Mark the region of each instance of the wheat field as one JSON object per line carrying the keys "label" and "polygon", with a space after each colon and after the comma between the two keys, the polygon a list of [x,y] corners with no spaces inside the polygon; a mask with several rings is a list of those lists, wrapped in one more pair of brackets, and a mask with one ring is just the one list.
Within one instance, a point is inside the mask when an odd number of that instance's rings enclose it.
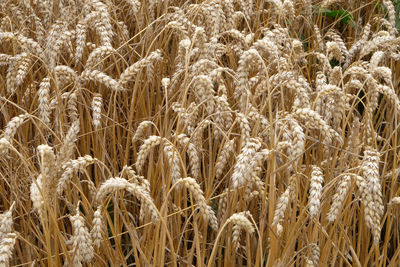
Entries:
{"label": "wheat field", "polygon": [[400,1],[378,0],[355,1],[265,0],[1,0],[0,8],[0,266],[384,266],[400,266],[400,102],[399,98],[400,72]]}

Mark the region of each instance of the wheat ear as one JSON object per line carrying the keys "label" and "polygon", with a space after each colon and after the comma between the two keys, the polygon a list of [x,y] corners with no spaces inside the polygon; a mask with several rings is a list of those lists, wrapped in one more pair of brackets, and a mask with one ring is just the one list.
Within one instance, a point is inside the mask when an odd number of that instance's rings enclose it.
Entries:
{"label": "wheat ear", "polygon": [[94,212],[92,224],[92,229],[90,233],[93,241],[93,245],[98,248],[99,248],[103,239],[103,235],[104,235],[106,229],[101,212],[102,206],[98,206],[95,212]]}
{"label": "wheat ear", "polygon": [[337,188],[336,189],[335,193],[332,198],[332,202],[331,207],[327,216],[327,218],[329,222],[333,222],[337,217],[349,190],[351,185],[351,177],[348,175],[344,175],[341,179]]}
{"label": "wheat ear", "polygon": [[115,191],[123,189],[129,192],[134,195],[140,200],[142,205],[145,205],[150,212],[152,217],[152,222],[156,225],[159,219],[158,212],[151,197],[148,193],[143,187],[136,184],[130,183],[125,179],[121,178],[110,178],[103,183],[98,190],[96,196],[96,202],[99,204],[103,203],[105,197],[109,194]]}
{"label": "wheat ear", "polygon": [[87,227],[85,225],[85,219],[81,216],[79,208],[79,202],[76,210],[76,214],[69,217],[72,225],[73,230],[72,243],[72,250],[73,260],[72,264],[75,266],[82,266],[81,263],[84,262],[90,262],[94,256],[94,251],[92,243],[92,239],[89,232]]}
{"label": "wheat ear", "polygon": [[238,159],[234,167],[234,171],[232,175],[232,184],[233,188],[238,188],[244,185],[246,181],[249,181],[250,177],[250,172],[249,167],[256,154],[256,152],[260,149],[261,145],[260,141],[258,139],[250,138],[249,140],[243,147],[240,154],[238,155]]}
{"label": "wheat ear", "polygon": [[233,227],[232,240],[235,250],[237,250],[239,246],[240,238],[240,232],[241,230],[245,230],[248,234],[252,234],[254,231],[254,227],[247,217],[251,217],[251,215],[249,211],[244,212],[236,213],[229,217],[226,223],[233,223],[234,225]]}
{"label": "wheat ear", "polygon": [[321,169],[319,167],[313,166],[312,169],[310,186],[309,207],[310,217],[313,218],[318,214],[320,210],[320,206],[322,191],[322,187],[324,179],[323,176]]}
{"label": "wheat ear", "polygon": [[204,194],[196,180],[190,177],[185,177],[187,178],[182,178],[178,179],[176,183],[179,183],[184,185],[192,194],[194,198],[196,203],[199,205],[200,211],[200,212],[203,216],[204,220],[208,221],[212,229],[216,231],[218,230],[218,221],[216,217],[214,212],[210,206],[208,206],[204,196]]}

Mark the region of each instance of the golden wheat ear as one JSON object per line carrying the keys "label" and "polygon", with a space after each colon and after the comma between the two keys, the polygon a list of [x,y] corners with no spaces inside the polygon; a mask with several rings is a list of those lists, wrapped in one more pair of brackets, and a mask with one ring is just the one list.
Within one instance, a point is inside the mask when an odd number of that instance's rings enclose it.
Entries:
{"label": "golden wheat ear", "polygon": [[82,266],[82,262],[90,262],[94,256],[94,252],[92,239],[88,229],[85,223],[85,219],[81,216],[79,208],[79,202],[74,215],[69,217],[72,225],[73,234],[71,238],[72,244],[72,251],[70,251],[70,255],[72,259],[71,263],[75,266]]}

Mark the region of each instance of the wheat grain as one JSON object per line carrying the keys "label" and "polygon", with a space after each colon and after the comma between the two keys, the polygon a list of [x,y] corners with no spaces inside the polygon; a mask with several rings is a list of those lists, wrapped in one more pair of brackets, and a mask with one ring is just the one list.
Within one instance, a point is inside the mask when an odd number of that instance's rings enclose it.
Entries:
{"label": "wheat grain", "polygon": [[254,231],[254,227],[247,217],[251,217],[251,215],[249,211],[244,212],[236,213],[232,215],[227,219],[226,223],[233,223],[234,225],[232,237],[232,241],[234,245],[235,250],[237,250],[240,241],[239,239],[241,230],[245,230],[248,234],[252,234]]}
{"label": "wheat grain", "polygon": [[149,136],[151,137],[147,138],[141,146],[137,155],[136,166],[136,171],[137,169],[138,173],[141,173],[145,163],[145,161],[147,157],[150,152],[150,150],[156,146],[161,144],[161,143],[165,141],[159,136]]}
{"label": "wheat grain", "polygon": [[101,243],[103,240],[103,236],[105,231],[105,227],[101,213],[102,206],[98,206],[95,212],[94,212],[92,224],[92,229],[90,233],[90,234],[92,238],[94,247],[100,248]]}
{"label": "wheat grain", "polygon": [[50,91],[50,79],[48,78],[44,78],[40,84],[38,93],[39,107],[39,116],[45,125],[49,126],[50,124],[50,109],[49,105]]}
{"label": "wheat grain", "polygon": [[0,138],[0,154],[4,154],[11,146],[10,142],[5,138],[3,137],[4,138]]}
{"label": "wheat grain", "polygon": [[96,48],[90,53],[85,65],[85,69],[91,69],[95,68],[102,69],[102,63],[105,59],[107,57],[115,53],[116,53],[116,51],[113,47],[109,46],[105,45],[107,46],[101,46]]}
{"label": "wheat grain", "polygon": [[221,129],[218,129],[216,133],[217,135],[221,135],[225,132],[227,132],[232,125],[233,123],[233,117],[232,113],[233,113],[232,109],[231,109],[227,100],[226,95],[222,95],[224,96],[218,96],[214,97],[216,105],[215,110],[216,115],[215,122]]}
{"label": "wheat grain", "polygon": [[113,35],[113,30],[109,18],[109,14],[105,5],[99,1],[91,0],[93,1],[88,2],[89,5],[85,7],[93,8],[94,10],[86,15],[84,19],[83,24],[87,27],[92,26],[96,31],[99,36],[100,44],[104,46],[111,46],[111,42]]}
{"label": "wheat grain", "polygon": [[126,90],[118,81],[112,78],[106,74],[100,71],[96,70],[93,70],[87,69],[83,72],[82,72],[80,77],[82,81],[91,81],[98,82],[103,84],[108,88],[113,90],[117,92],[121,92]]}
{"label": "wheat grain", "polygon": [[377,91],[387,96],[393,104],[397,113],[400,114],[400,101],[394,89],[391,87],[386,86],[382,85],[378,85],[376,88]]}
{"label": "wheat grain", "polygon": [[394,36],[398,35],[398,32],[396,28],[396,13],[395,8],[392,2],[393,1],[386,0],[384,0],[382,1],[386,8],[387,9],[389,21],[392,27],[391,30],[390,34]]}
{"label": "wheat grain", "polygon": [[196,146],[192,143],[190,139],[184,134],[181,134],[177,136],[177,141],[181,143],[182,146],[186,147],[187,153],[189,158],[189,162],[190,170],[192,175],[195,179],[199,179],[201,177],[200,166],[201,163]]}
{"label": "wheat grain", "polygon": [[19,77],[18,84],[22,83],[23,72],[24,73],[26,73],[29,62],[27,59],[28,55],[26,53],[22,53],[12,57],[12,61],[8,69],[6,77],[6,82],[7,92],[10,94],[15,94],[17,87],[17,76],[19,76],[18,79]]}
{"label": "wheat grain", "polygon": [[400,197],[395,197],[391,199],[390,203],[393,204],[397,204],[395,205],[400,204]]}
{"label": "wheat grain", "polygon": [[42,193],[42,189],[43,185],[42,186],[43,180],[41,173],[35,181],[34,179],[30,187],[30,198],[33,204],[33,208],[39,213],[39,216],[42,212],[43,206],[44,205],[44,201],[41,191]]}
{"label": "wheat grain", "polygon": [[313,243],[309,245],[310,247],[310,258],[306,258],[306,261],[305,266],[310,267],[312,267],[319,266],[320,252],[319,246],[315,243]]}
{"label": "wheat grain", "polygon": [[[246,200],[249,201],[256,196],[263,198],[265,193],[264,194],[264,190],[265,186],[264,183],[259,177],[262,170],[262,166],[266,159],[270,156],[271,152],[270,150],[266,149],[262,149],[262,150],[256,153],[251,164],[248,168],[249,175],[248,182],[246,186]],[[251,191],[252,186],[254,189],[255,187],[255,191]]]}
{"label": "wheat grain", "polygon": [[182,177],[181,169],[180,165],[181,166],[180,162],[181,162],[179,154],[176,150],[176,148],[170,143],[165,141],[164,146],[164,154],[167,159],[169,164],[170,170],[171,183],[174,184]]}
{"label": "wheat grain", "polygon": [[13,202],[10,207],[8,211],[2,214],[0,214],[0,237],[2,237],[7,234],[10,233],[11,233],[13,224],[12,212],[13,212],[15,206],[15,202]]}
{"label": "wheat grain", "polygon": [[249,141],[251,130],[250,125],[248,120],[245,115],[241,113],[237,113],[236,115],[236,119],[239,123],[239,125],[241,132],[241,137],[242,145]]}
{"label": "wheat grain", "polygon": [[[327,32],[327,36],[332,39],[335,43],[337,43],[340,49],[342,61],[343,59],[344,61],[348,58],[349,54],[348,50],[344,42],[339,33],[334,30],[331,30]],[[328,46],[328,43],[327,44]],[[328,50],[329,52],[329,49]]]}
{"label": "wheat grain", "polygon": [[387,31],[381,31],[371,37],[373,38],[367,42],[362,48],[360,52],[360,57],[363,57],[367,55],[372,52],[380,50],[381,51],[386,51],[384,50],[390,51],[394,48],[396,48],[400,40],[397,39]]}
{"label": "wheat grain", "polygon": [[5,130],[4,128],[3,137],[4,139],[11,143],[11,142],[14,137],[16,133],[18,128],[26,121],[24,120],[30,116],[27,114],[20,114],[20,115],[13,117],[7,124]]}
{"label": "wheat grain", "polygon": [[295,100],[293,104],[293,109],[308,108],[310,107],[310,101],[308,91],[308,86],[303,78],[299,76],[298,75],[295,79],[291,79],[286,82],[285,86],[295,92],[296,94]]}
{"label": "wheat grain", "polygon": [[107,195],[115,191],[123,189],[126,190],[137,197],[141,202],[142,206],[144,204],[151,214],[153,223],[157,225],[159,218],[157,210],[150,196],[145,189],[141,186],[134,184],[130,183],[126,180],[122,178],[110,178],[103,182],[97,192],[96,197],[96,202],[100,205],[104,200]]}
{"label": "wheat grain", "polygon": [[[47,48],[46,50],[47,54],[46,58],[48,63],[51,68],[54,68],[56,64],[58,55],[61,54],[61,49],[63,46],[67,46],[69,42],[70,42],[73,35],[75,35],[75,32],[66,30],[66,27],[63,27],[55,32],[54,34],[56,37],[52,40],[48,40],[47,43]],[[50,35],[51,37],[51,32]]]}
{"label": "wheat grain", "polygon": [[324,140],[325,138],[330,144],[334,138],[335,139],[341,144],[343,143],[343,140],[341,136],[333,129],[314,111],[310,109],[299,109],[295,111],[294,116],[298,118],[303,122],[312,127],[320,130],[323,136]]}
{"label": "wheat grain", "polygon": [[[190,133],[191,131],[191,137],[193,141],[194,144],[198,147],[202,147],[203,137],[204,128],[205,129],[210,125],[213,123],[211,121],[206,119],[198,123],[197,128],[196,128],[192,130],[191,128],[188,129]],[[195,118],[196,114],[194,114],[195,110],[192,114],[193,114],[193,117],[190,116],[188,119],[190,123],[190,120]]]}
{"label": "wheat grain", "polygon": [[[89,155],[85,155],[84,157],[79,157],[75,160],[71,160],[65,163],[62,168],[64,170],[62,174],[60,179],[58,180],[57,189],[57,194],[58,196],[62,195],[62,194],[73,175],[79,171],[85,170],[86,167],[97,162],[97,159],[93,158]],[[89,180],[89,184],[90,184],[92,188],[91,192],[95,189],[93,182]]]}
{"label": "wheat grain", "polygon": [[252,48],[242,53],[240,58],[238,67],[237,72],[237,87],[236,85],[234,96],[241,99],[240,104],[240,108],[242,112],[244,112],[248,99],[251,94],[247,86],[247,82],[250,70],[250,66],[254,64],[256,65],[258,69],[262,69],[263,61],[257,50]]}
{"label": "wheat grain", "polygon": [[186,129],[186,131],[190,134],[192,134],[194,130],[196,123],[197,118],[198,120],[198,109],[196,104],[192,102],[187,108],[183,108],[180,103],[176,102],[172,104],[172,110],[177,113],[179,119],[183,120],[183,124],[185,125]]}
{"label": "wheat grain", "polygon": [[54,72],[55,74],[58,87],[61,88],[65,85],[71,83],[75,83],[78,81],[78,77],[76,71],[69,67],[64,65],[59,65],[54,68]]}
{"label": "wheat grain", "polygon": [[[314,34],[314,38],[315,38],[314,42],[315,42],[318,49],[318,52],[321,53],[325,51],[324,43],[322,39],[321,33],[318,26],[319,25],[313,25]],[[309,8],[311,8],[310,6]],[[311,13],[310,14],[311,16]]]}
{"label": "wheat grain", "polygon": [[57,164],[61,165],[61,166],[67,161],[73,158],[75,142],[76,142],[78,138],[78,134],[80,130],[80,123],[78,118],[77,120],[73,121],[71,126],[68,131],[63,141],[58,154],[57,155]]}
{"label": "wheat grain", "polygon": [[260,149],[261,145],[260,141],[258,139],[250,138],[244,145],[239,155],[236,163],[234,169],[231,180],[232,180],[232,188],[238,188],[244,185],[246,181],[249,181],[250,177],[250,171],[248,168],[252,161],[257,151]]}
{"label": "wheat grain", "polygon": [[92,123],[95,129],[97,129],[101,126],[102,110],[103,100],[101,95],[99,94],[95,94],[93,97],[91,105],[92,111]]}
{"label": "wheat grain", "polygon": [[290,159],[293,160],[293,166],[295,169],[297,161],[301,161],[303,152],[304,154],[305,148],[305,138],[306,138],[302,128],[301,127],[296,120],[292,119],[288,119],[288,130],[292,133],[291,136],[290,140],[288,140],[290,143],[288,154]]}
{"label": "wheat grain", "polygon": [[75,35],[76,43],[75,60],[75,64],[78,64],[82,57],[84,48],[85,46],[86,38],[87,26],[83,20],[77,23],[75,31],[76,37]]}
{"label": "wheat grain", "polygon": [[310,217],[313,218],[319,214],[320,208],[321,197],[322,191],[322,187],[324,180],[321,169],[319,167],[313,166],[312,169],[310,185],[309,200],[309,207]]}
{"label": "wheat grain", "polygon": [[215,92],[214,91],[214,87],[211,80],[208,76],[204,75],[199,75],[195,77],[193,81],[194,93],[198,102],[197,101],[198,104],[203,103],[206,107],[207,114],[211,114],[214,112],[215,104],[214,96]]}
{"label": "wheat grain", "polygon": [[161,80],[161,84],[162,86],[164,91],[170,93],[172,93],[170,89],[169,91],[168,88],[170,84],[170,78],[164,78]]}
{"label": "wheat grain", "polygon": [[137,175],[135,171],[130,167],[126,166],[125,165],[121,173],[125,173],[125,171],[128,175],[128,181],[135,183],[143,187],[146,191],[146,192],[150,194],[150,182],[142,176]]}
{"label": "wheat grain", "polygon": [[125,0],[125,1],[129,6],[130,12],[133,16],[137,14],[141,6],[142,6],[139,0]]}
{"label": "wheat grain", "polygon": [[361,38],[358,41],[353,44],[349,50],[349,55],[346,62],[344,66],[344,69],[348,69],[346,68],[348,67],[355,56],[362,48],[367,42],[370,34],[371,29],[371,25],[368,23],[364,26],[363,31]]}
{"label": "wheat grain", "polygon": [[[151,193],[150,186],[150,182],[142,176],[137,175],[135,171],[130,167],[126,166],[125,165],[123,169],[121,172],[122,174],[127,173],[128,182],[129,181],[141,187],[145,192],[149,197]],[[145,205],[141,205],[140,209],[139,218],[141,222],[144,222],[144,219],[148,213],[149,213],[147,208]]]}
{"label": "wheat grain", "polygon": [[[23,82],[28,72],[28,70],[31,64],[32,64],[32,60],[30,56],[28,54],[24,53],[23,54],[18,63],[18,67],[17,72],[15,78],[15,82],[14,86],[17,87],[23,84]],[[11,88],[7,88],[11,91],[14,90]]]}
{"label": "wheat grain", "polygon": [[284,214],[286,210],[289,203],[289,200],[292,198],[293,192],[295,189],[295,182],[296,176],[293,176],[289,178],[289,185],[279,198],[274,214],[273,221],[272,225],[277,227],[277,233],[279,237],[281,235],[283,230],[283,226],[282,226],[284,218]]}
{"label": "wheat grain", "polygon": [[154,124],[150,121],[142,121],[138,126],[132,139],[132,142],[136,141],[145,136],[145,130],[150,126]]}
{"label": "wheat grain", "polygon": [[215,175],[216,179],[222,178],[221,177],[228,162],[230,155],[233,154],[233,153],[235,149],[235,140],[236,139],[226,140],[220,152],[215,165]]}
{"label": "wheat grain", "polygon": [[69,218],[71,222],[73,230],[73,236],[71,237],[72,241],[72,249],[71,253],[73,257],[72,264],[75,266],[82,266],[82,262],[90,262],[94,256],[94,250],[92,244],[92,239],[89,232],[87,227],[85,226],[85,222],[84,218],[80,215],[79,204],[76,209],[76,213],[74,216],[70,216]]}
{"label": "wheat grain", "polygon": [[147,67],[153,64],[157,61],[161,61],[162,59],[162,55],[161,50],[157,50],[152,52],[149,56],[138,61],[124,70],[124,72],[120,75],[119,80],[119,81],[123,86],[130,81],[131,77],[134,76],[141,70],[145,67]]}
{"label": "wheat grain", "polygon": [[3,266],[7,267],[9,266],[9,262],[12,256],[13,251],[17,236],[15,233],[6,233],[8,234],[4,234],[1,238],[0,245],[0,265]]}
{"label": "wheat grain", "polygon": [[196,180],[190,177],[185,177],[187,178],[181,178],[176,180],[177,185],[178,184],[182,184],[192,193],[196,203],[199,205],[200,211],[200,212],[203,216],[204,220],[208,221],[212,229],[216,231],[218,230],[218,222],[214,212],[211,207],[207,205],[204,195],[204,194]]}
{"label": "wheat grain", "polygon": [[332,41],[326,43],[326,48],[328,55],[328,59],[330,60],[335,59],[341,62],[343,62],[344,58],[342,55],[340,48],[338,43]]}
{"label": "wheat grain", "polygon": [[361,169],[367,183],[367,187],[366,190],[369,190],[372,197],[371,202],[367,205],[372,205],[372,209],[374,209],[372,218],[374,227],[373,226],[374,236],[374,242],[377,243],[379,238],[379,234],[376,228],[380,228],[380,221],[383,215],[384,210],[382,196],[382,190],[380,182],[379,173],[379,154],[376,150],[371,147],[367,147],[364,152],[364,156]]}
{"label": "wheat grain", "polygon": [[374,201],[374,197],[370,188],[369,187],[368,181],[364,178],[360,176],[356,176],[356,183],[360,191],[361,197],[361,201],[364,207],[363,209],[365,218],[364,218],[366,226],[372,231],[373,238],[375,245],[379,240],[381,228],[380,227],[378,211],[376,205]]}
{"label": "wheat grain", "polygon": [[12,63],[13,59],[14,58],[10,55],[6,54],[0,54],[0,66],[8,65]]}
{"label": "wheat grain", "polygon": [[329,59],[324,54],[317,52],[312,53],[317,57],[318,61],[322,62],[319,65],[318,63],[318,67],[322,68],[322,70],[320,70],[324,73],[328,72],[329,74],[332,70],[332,68],[329,62]]}
{"label": "wheat grain", "polygon": [[335,221],[342,207],[351,185],[351,177],[348,175],[344,175],[341,179],[337,188],[336,189],[335,193],[332,198],[332,203],[329,212],[327,216],[328,221],[331,222]]}
{"label": "wheat grain", "polygon": [[[44,144],[37,147],[38,154],[40,161],[40,171],[41,178],[40,183],[37,184],[41,187],[40,189],[42,194],[41,198],[43,198],[43,202],[48,203],[52,208],[54,204],[54,199],[57,187],[57,175],[56,158],[52,147]],[[40,203],[38,207],[41,207]],[[33,201],[37,201],[36,199]],[[32,187],[31,190],[32,193]]]}

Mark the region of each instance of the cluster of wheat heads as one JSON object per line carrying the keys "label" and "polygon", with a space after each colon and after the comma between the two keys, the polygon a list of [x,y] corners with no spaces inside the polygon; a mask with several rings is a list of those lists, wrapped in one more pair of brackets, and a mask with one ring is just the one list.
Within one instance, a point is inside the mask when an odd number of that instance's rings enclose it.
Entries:
{"label": "cluster of wheat heads", "polygon": [[370,1],[218,0],[195,1],[173,0],[2,0],[0,4],[0,244],[0,266],[359,266],[398,266],[400,262],[399,199],[400,153],[399,126],[400,120],[399,80],[400,38],[396,26],[397,15],[392,0]]}

